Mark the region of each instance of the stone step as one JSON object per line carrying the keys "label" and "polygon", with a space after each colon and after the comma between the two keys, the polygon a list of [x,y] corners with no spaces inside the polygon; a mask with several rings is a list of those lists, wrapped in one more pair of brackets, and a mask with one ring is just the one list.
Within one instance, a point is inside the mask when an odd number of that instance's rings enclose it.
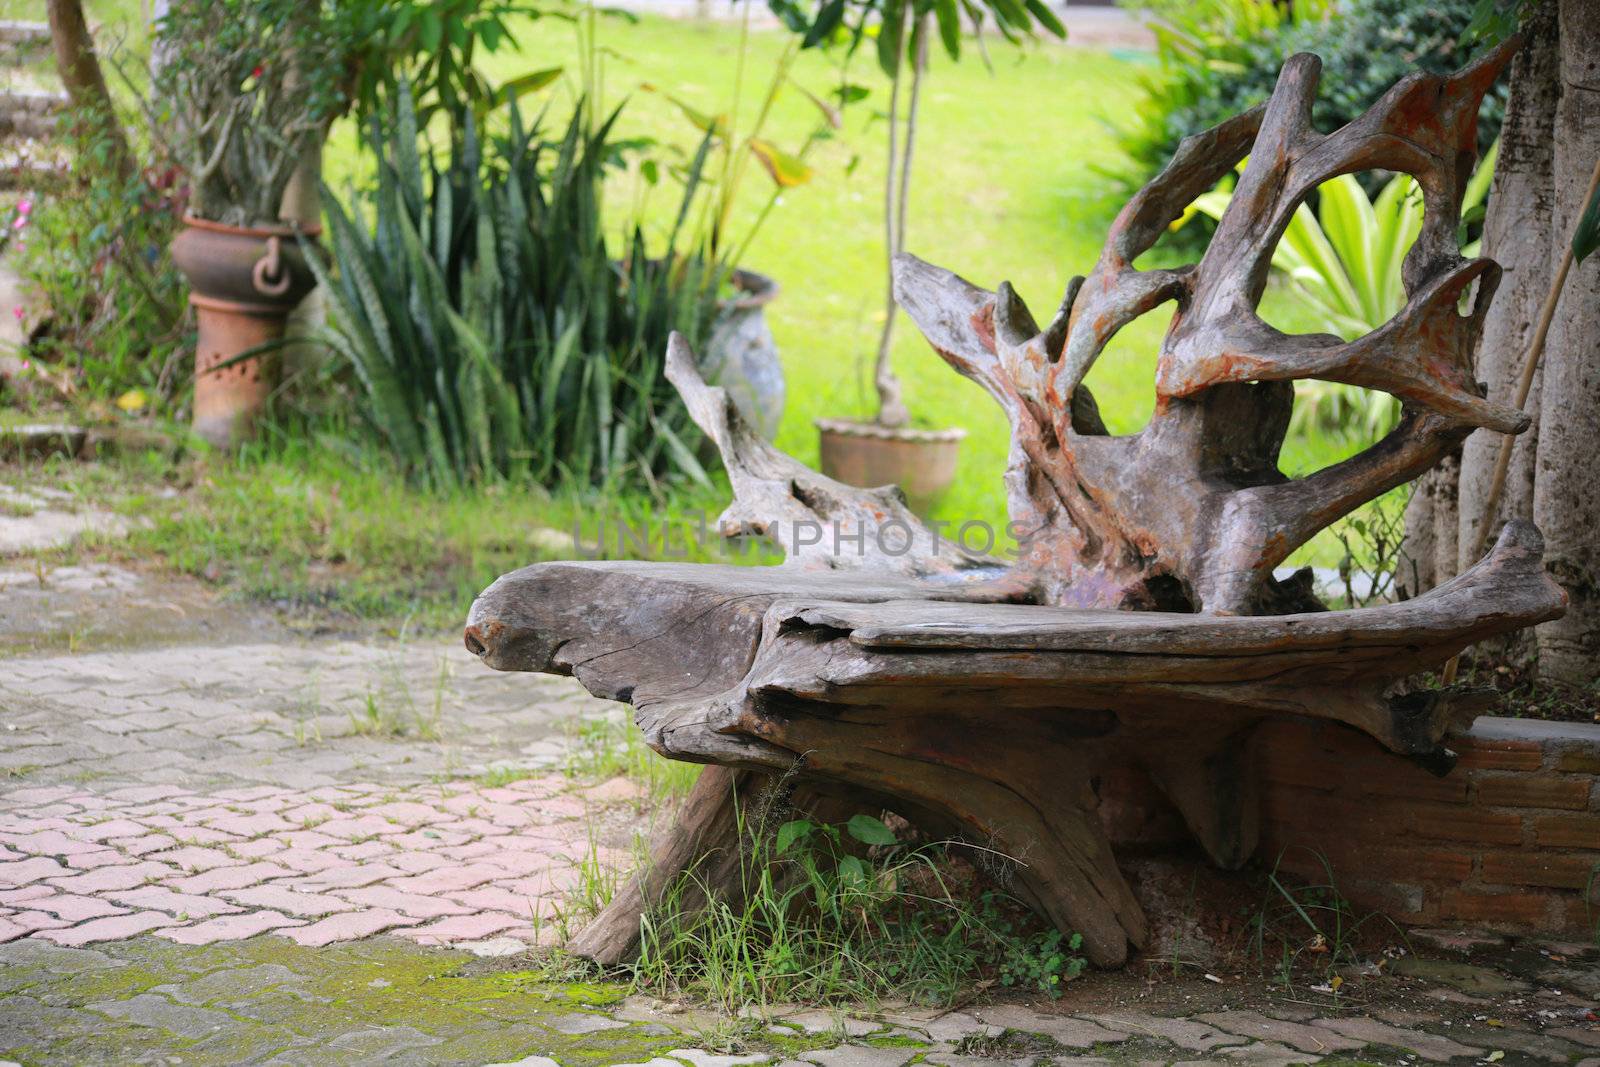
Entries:
{"label": "stone step", "polygon": [[64,93],[46,90],[9,88],[0,90],[0,137],[35,139],[47,139],[55,134],[56,117],[68,106],[69,101]]}
{"label": "stone step", "polygon": [[49,47],[50,31],[47,23],[13,20],[0,20],[0,48],[11,50],[10,55],[14,56],[19,51]]}

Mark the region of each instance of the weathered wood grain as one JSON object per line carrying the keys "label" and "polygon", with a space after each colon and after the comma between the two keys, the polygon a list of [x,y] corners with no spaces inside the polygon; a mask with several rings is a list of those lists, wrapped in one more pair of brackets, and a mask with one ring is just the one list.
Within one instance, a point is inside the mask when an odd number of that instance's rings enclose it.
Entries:
{"label": "weathered wood grain", "polygon": [[[1059,308],[1042,330],[1009,284],[990,292],[910,256],[895,264],[898,297],[941,357],[993,396],[1013,426],[1006,484],[1011,522],[1024,533],[1015,561],[965,553],[911,513],[894,487],[857,489],[817,475],[748,430],[721,390],[702,382],[687,344],[673,337],[666,371],[724,460],[734,494],[722,531],[768,537],[788,561],[768,568],[625,562],[544,563],[502,576],[473,603],[465,641],[492,668],[571,674],[596,695],[631,703],[647,743],[668,757],[711,765],[647,867],[570,948],[609,965],[638,952],[640,916],[692,875],[682,907],[739,895],[751,831],[748,812],[794,801],[821,817],[890,808],[928,830],[972,844],[986,865],[1058,927],[1080,933],[1094,963],[1114,966],[1144,942],[1148,927],[1101,830],[1093,781],[1104,766],[1138,766],[1167,794],[1213,862],[1236,868],[1255,852],[1259,821],[1251,738],[1260,721],[1287,713],[1339,722],[1441,774],[1454,763],[1446,735],[1484,706],[1477,692],[1422,687],[1416,678],[1471,643],[1561,615],[1565,595],[1544,573],[1538,531],[1510,522],[1490,553],[1454,580],[1415,600],[1329,613],[1311,593],[1308,574],[1280,582],[1272,570],[1320,528],[1428,468],[1475,426],[1517,432],[1527,419],[1482,397],[1468,363],[1499,269],[1455,252],[1461,190],[1474,162],[1477,102],[1518,45],[1512,40],[1453,76],[1412,75],[1348,127],[1322,136],[1308,122],[1319,66],[1312,55],[1291,58],[1269,103],[1184,142],[1169,167],[1125,206],[1089,276],[1070,280]],[[1391,323],[1358,340],[1280,335],[1256,315],[1273,247],[1299,205],[1321,180],[1370,166],[1415,174],[1426,199],[1422,234],[1403,263],[1408,303]],[[1354,457],[1299,480],[1277,469],[1297,378],[1318,377],[1388,390],[1404,402],[1404,418],[1389,436]],[[1120,327],[1169,300],[1178,305],[1159,360],[1156,412],[1143,432],[1111,437],[1082,378]],[[1148,272],[1132,265],[1186,205],[1247,155],[1251,158],[1209,249],[1198,264]]]}

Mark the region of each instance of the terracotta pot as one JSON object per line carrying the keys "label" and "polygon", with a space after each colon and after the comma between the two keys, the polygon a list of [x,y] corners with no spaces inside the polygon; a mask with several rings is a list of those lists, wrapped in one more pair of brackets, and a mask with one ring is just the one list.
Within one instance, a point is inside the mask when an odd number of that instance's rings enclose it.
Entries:
{"label": "terracotta pot", "polygon": [[835,480],[864,488],[896,483],[901,487],[914,511],[926,515],[954,480],[959,454],[959,446],[967,431],[960,429],[939,430],[892,429],[869,423],[823,419],[816,422],[821,438],[821,463],[823,472]]}
{"label": "terracotta pot", "polygon": [[198,323],[193,424],[197,434],[217,446],[228,447],[248,439],[272,386],[270,367],[262,357],[244,360],[220,369],[215,368],[249,349],[282,338],[287,315],[316,284],[298,239],[300,232],[315,237],[318,227],[236,227],[187,216],[184,229],[172,243],[173,262],[188,278]]}

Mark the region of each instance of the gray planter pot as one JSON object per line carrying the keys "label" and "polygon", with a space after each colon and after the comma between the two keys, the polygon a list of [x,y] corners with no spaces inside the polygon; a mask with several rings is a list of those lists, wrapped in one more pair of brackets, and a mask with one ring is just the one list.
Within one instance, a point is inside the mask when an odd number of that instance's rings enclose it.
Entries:
{"label": "gray planter pot", "polygon": [[773,279],[753,271],[735,269],[731,280],[741,295],[725,301],[710,336],[699,357],[701,374],[708,383],[724,388],[747,423],[769,440],[775,436],[783,414],[786,391],[785,382],[778,351],[764,316],[765,306],[778,295],[779,286]]}

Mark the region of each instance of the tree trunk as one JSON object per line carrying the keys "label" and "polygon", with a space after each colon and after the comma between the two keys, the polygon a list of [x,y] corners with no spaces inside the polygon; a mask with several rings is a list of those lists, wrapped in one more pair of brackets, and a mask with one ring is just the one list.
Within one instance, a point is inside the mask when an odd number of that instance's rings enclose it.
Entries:
{"label": "tree trunk", "polygon": [[[1585,686],[1600,678],[1600,504],[1594,473],[1596,441],[1600,441],[1600,304],[1600,257],[1573,268],[1548,340],[1545,360],[1533,516],[1546,532],[1548,544],[1547,568],[1571,599],[1566,616],[1538,633],[1541,675],[1554,681]],[[1583,205],[1600,146],[1600,24],[1590,0],[1562,0],[1559,6],[1560,103],[1555,112],[1553,130],[1554,233],[1562,236],[1551,247],[1546,274],[1553,276]]]}
{"label": "tree trunk", "polygon": [[[1494,398],[1512,401],[1534,329],[1551,281],[1552,251],[1562,244],[1554,234],[1552,178],[1554,120],[1560,93],[1555,4],[1547,3],[1535,9],[1524,28],[1528,42],[1513,64],[1509,100],[1485,225],[1482,254],[1498,261],[1505,270],[1477,352],[1476,373]],[[1501,435],[1479,431],[1464,443],[1459,486],[1459,521],[1455,565],[1436,576],[1442,582],[1477,561],[1464,557],[1478,541],[1494,467],[1503,442]],[[1517,440],[1498,514],[1489,518],[1489,542],[1507,518],[1532,518],[1538,422]],[[1539,410],[1540,388],[1537,376],[1527,405],[1530,413]]]}
{"label": "tree trunk", "polygon": [[[281,355],[286,376],[294,377],[315,370],[321,360],[324,348],[308,340],[327,324],[327,309],[324,291],[320,285],[310,292],[290,314],[286,327],[286,337],[292,340]],[[320,224],[322,211],[320,191],[324,137],[320,137],[302,155],[285,191],[279,217],[310,227]]]}
{"label": "tree trunk", "polygon": [[58,74],[74,109],[80,115],[94,117],[101,125],[108,144],[108,157],[116,175],[125,178],[131,176],[136,169],[125,135],[118,120],[104,76],[97,58],[80,0],[47,0],[47,11]]}

